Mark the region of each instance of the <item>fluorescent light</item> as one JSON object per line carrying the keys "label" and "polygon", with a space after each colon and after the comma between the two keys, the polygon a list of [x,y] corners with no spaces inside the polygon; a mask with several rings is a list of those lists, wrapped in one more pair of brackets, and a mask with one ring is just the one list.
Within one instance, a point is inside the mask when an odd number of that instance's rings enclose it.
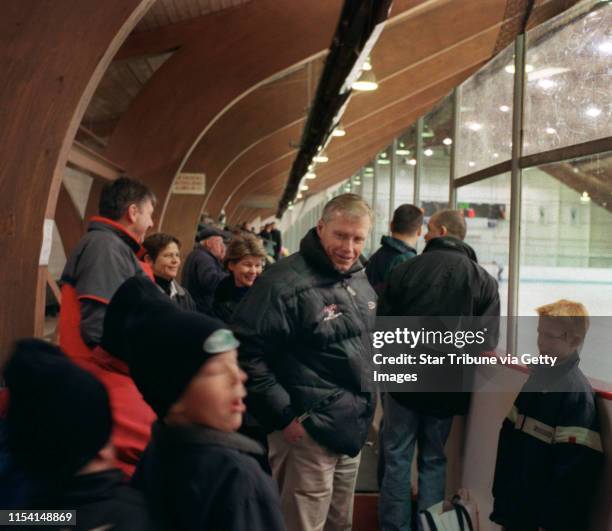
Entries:
{"label": "fluorescent light", "polygon": [[549,90],[555,87],[557,84],[555,81],[548,78],[541,78],[537,83],[537,85],[541,88],[545,90]]}
{"label": "fluorescent light", "polygon": [[373,71],[363,71],[359,78],[352,84],[352,88],[357,91],[373,91],[378,88],[378,84],[374,75]]}
{"label": "fluorescent light", "polygon": [[412,166],[415,166],[417,163],[416,159],[413,158],[409,160],[408,163],[409,164]]}
{"label": "fluorescent light", "polygon": [[434,154],[434,151],[432,149],[429,148],[425,149],[424,152],[423,152],[425,156],[430,157]]}
{"label": "fluorescent light", "polygon": [[612,41],[610,40],[606,40],[608,41],[604,41],[597,46],[598,50],[603,53],[606,54],[612,54]]}
{"label": "fluorescent light", "polygon": [[510,111],[510,107],[507,105],[501,105],[499,108],[500,111],[506,113]]}
{"label": "fluorescent light", "polygon": [[591,200],[590,196],[589,196],[588,192],[584,191],[581,196],[580,199],[581,202],[586,203],[590,202]]}
{"label": "fluorescent light", "polygon": [[492,154],[493,158],[498,158],[499,156],[500,155],[496,152],[495,152]]}
{"label": "fluorescent light", "polygon": [[369,56],[364,62],[362,66],[362,70],[364,71],[368,71],[372,70],[372,67]]}
{"label": "fluorescent light", "polygon": [[390,164],[390,160],[386,159],[378,159],[378,164],[383,165],[388,165]]}
{"label": "fluorescent light", "polygon": [[476,132],[482,129],[482,124],[481,124],[477,122],[467,122],[466,124],[469,129]]}
{"label": "fluorescent light", "polygon": [[411,152],[410,150],[401,148],[395,151],[396,154],[400,156],[406,156],[410,154]]}
{"label": "fluorescent light", "polygon": [[387,157],[387,156],[386,152],[383,152],[379,154],[380,158],[384,158],[383,159]]}
{"label": "fluorescent light", "polygon": [[[510,74],[514,74],[515,72],[515,68],[514,64],[510,64],[505,67],[505,71]],[[525,67],[525,72],[529,73],[534,71],[534,67],[530,64],[526,64]]]}
{"label": "fluorescent light", "polygon": [[310,171],[306,173],[304,177],[309,180],[315,179],[317,177],[316,173]]}
{"label": "fluorescent light", "polygon": [[303,184],[300,187],[300,189],[301,191],[305,191],[309,189],[309,186],[305,184]]}
{"label": "fluorescent light", "polygon": [[547,127],[545,130],[546,133],[549,134],[556,134],[556,129],[555,129],[551,127]]}
{"label": "fluorescent light", "polygon": [[443,141],[442,141],[444,145],[448,146],[452,145],[453,142],[451,138],[448,137],[444,138]]}
{"label": "fluorescent light", "polygon": [[476,163],[473,161],[469,161],[468,164],[469,167],[475,167]]}
{"label": "fluorescent light", "polygon": [[599,116],[602,112],[599,108],[594,106],[590,106],[585,112],[587,116],[595,118]]}
{"label": "fluorescent light", "polygon": [[327,156],[324,152],[320,152],[312,158],[312,161],[318,163],[325,163],[329,160]]}
{"label": "fluorescent light", "polygon": [[303,197],[302,193],[300,192],[299,192],[296,197],[296,199],[302,199]]}
{"label": "fluorescent light", "polygon": [[339,125],[333,130],[332,135],[334,137],[342,137],[346,135],[346,132],[344,128],[340,125]]}

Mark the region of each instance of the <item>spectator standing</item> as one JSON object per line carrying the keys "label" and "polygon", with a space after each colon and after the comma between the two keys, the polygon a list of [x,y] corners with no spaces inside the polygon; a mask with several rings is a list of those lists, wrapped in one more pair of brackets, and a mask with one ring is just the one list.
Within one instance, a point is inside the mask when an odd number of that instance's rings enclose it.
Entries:
{"label": "spectator standing", "polygon": [[421,233],[423,221],[423,210],[411,204],[402,204],[394,212],[390,227],[391,235],[381,237],[381,246],[370,258],[366,267],[366,272],[368,279],[379,296],[382,292],[385,280],[389,271],[401,263],[417,256],[416,245]]}
{"label": "spectator standing", "polygon": [[588,312],[582,303],[566,300],[560,300],[538,308],[538,349],[540,354],[558,357],[555,366],[535,366],[504,421],[500,432],[493,488],[494,506],[491,520],[503,526],[506,531],[574,531],[588,528],[590,503],[603,465],[603,452],[597,408],[593,389],[579,368],[579,353],[589,326]]}
{"label": "spectator standing", "polygon": [[123,177],[109,183],[102,190],[99,203],[99,216],[92,218],[87,234],[80,241],[68,259],[62,277],[62,305],[60,313],[60,345],[69,357],[94,374],[107,388],[113,413],[114,425],[112,441],[116,450],[117,464],[127,476],[131,475],[149,439],[154,413],[144,401],[131,379],[126,363],[101,346],[105,315],[110,299],[125,280],[133,276],[154,277],[150,267],[141,260],[145,252],[141,244],[147,231],[153,226],[152,215],[156,198],[147,187],[138,181]]}
{"label": "spectator standing", "polygon": [[152,267],[156,284],[182,309],[192,311],[196,311],[196,306],[194,301],[188,291],[179,284],[176,280],[181,262],[180,253],[180,242],[176,237],[163,233],[157,233],[149,236],[144,240],[143,245],[146,251],[145,260]]}
{"label": "spectator standing", "polygon": [[199,233],[196,245],[186,259],[182,274],[182,282],[195,301],[197,310],[202,313],[212,315],[212,305],[215,291],[218,285],[227,275],[222,264],[226,250],[224,240],[226,233],[213,227],[208,227]]}
{"label": "spectator standing", "polygon": [[343,194],[332,199],[325,207],[320,221],[303,239],[297,253],[269,267],[240,303],[234,314],[234,326],[241,341],[241,362],[248,374],[249,410],[270,433],[268,439],[270,464],[280,487],[282,507],[287,526],[291,531],[314,530],[345,530],[351,528],[354,492],[360,453],[372,421],[376,394],[361,387],[370,378],[371,360],[370,333],[374,327],[376,295],[366,278],[360,256],[370,231],[372,220],[371,210],[359,195]]}
{"label": "spectator standing", "polygon": [[[422,254],[394,268],[389,274],[379,305],[378,315],[386,316],[499,316],[500,306],[497,283],[494,278],[479,265],[474,250],[463,241],[467,231],[464,217],[460,211],[444,210],[431,215],[425,237],[427,244]],[[419,498],[418,503],[420,511],[444,499],[446,471],[446,457],[444,449],[450,430],[453,416],[466,414],[469,406],[469,393],[454,393],[406,392],[402,393],[385,393],[382,436],[385,466],[380,495],[379,517],[382,531],[409,531],[411,518],[411,466],[415,448],[418,443]]]}
{"label": "spectator standing", "polygon": [[270,236],[275,245],[274,252],[274,256],[275,261],[278,261],[281,255],[282,245],[282,236],[280,231],[276,227],[276,222],[272,221],[270,224]]}
{"label": "spectator standing", "polygon": [[[60,345],[70,358],[77,360],[90,360],[92,349],[100,344],[103,330],[103,321],[107,305],[115,292],[126,279],[138,274],[145,274],[142,259],[144,252],[141,244],[148,229],[153,226],[152,216],[155,204],[155,197],[147,187],[138,181],[124,177],[104,185],[99,202],[99,216],[92,218],[86,235],[80,240],[68,259],[61,278],[62,286],[62,305],[60,313]],[[152,277],[150,269],[146,272]]]}
{"label": "spectator standing", "polygon": [[230,274],[219,283],[215,292],[213,304],[214,315],[226,323],[231,323],[233,313],[239,303],[257,279],[261,275],[266,254],[257,236],[249,234],[234,237],[228,246],[224,263]]}

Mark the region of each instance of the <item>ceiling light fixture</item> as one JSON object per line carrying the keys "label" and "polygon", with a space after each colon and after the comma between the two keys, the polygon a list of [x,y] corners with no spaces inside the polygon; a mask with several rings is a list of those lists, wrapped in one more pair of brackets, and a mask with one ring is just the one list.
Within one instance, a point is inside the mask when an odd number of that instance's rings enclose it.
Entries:
{"label": "ceiling light fixture", "polygon": [[413,158],[409,160],[408,163],[409,164],[412,166],[416,166],[417,162],[416,159]]}
{"label": "ceiling light fixture", "polygon": [[428,149],[425,149],[423,153],[424,153],[425,156],[430,157],[434,154],[434,151],[430,148],[426,148]]}
{"label": "ceiling light fixture", "polygon": [[303,184],[300,187],[300,189],[301,191],[305,191],[309,189],[309,186],[305,184]]}
{"label": "ceiling light fixture", "polygon": [[334,137],[342,137],[346,135],[346,130],[340,125],[339,125],[333,130],[332,135]]}
{"label": "ceiling light fixture", "polygon": [[328,157],[325,153],[321,151],[316,155],[312,158],[312,161],[318,163],[325,163],[329,161]]}
{"label": "ceiling light fixture", "polygon": [[547,78],[543,78],[539,80],[538,79],[537,85],[544,90],[549,90],[555,87],[557,84],[555,81]]}
{"label": "ceiling light fixture", "polygon": [[481,124],[477,122],[467,122],[467,124],[466,124],[469,129],[476,132],[482,129],[482,124]]}
{"label": "ceiling light fixture", "polygon": [[352,84],[352,88],[357,91],[367,92],[376,90],[378,88],[378,84],[375,76],[372,70],[366,71],[364,70],[356,81]]}
{"label": "ceiling light fixture", "polygon": [[602,112],[599,108],[594,106],[590,106],[585,112],[586,115],[590,117],[594,118],[598,117],[601,113]]}
{"label": "ceiling light fixture", "polygon": [[453,141],[450,137],[445,137],[447,138],[444,138],[442,142],[443,142],[444,145],[448,146],[452,145]]}
{"label": "ceiling light fixture", "polygon": [[403,156],[405,156],[410,155],[411,151],[407,149],[400,148],[395,151],[396,155]]}
{"label": "ceiling light fixture", "polygon": [[547,127],[545,130],[546,133],[549,134],[556,134],[556,129],[555,129],[551,127]]}
{"label": "ceiling light fixture", "polygon": [[510,111],[510,107],[507,105],[501,105],[499,108],[500,111],[506,113]]}
{"label": "ceiling light fixture", "polygon": [[304,177],[309,180],[315,179],[317,177],[316,173],[310,171],[306,173]]}

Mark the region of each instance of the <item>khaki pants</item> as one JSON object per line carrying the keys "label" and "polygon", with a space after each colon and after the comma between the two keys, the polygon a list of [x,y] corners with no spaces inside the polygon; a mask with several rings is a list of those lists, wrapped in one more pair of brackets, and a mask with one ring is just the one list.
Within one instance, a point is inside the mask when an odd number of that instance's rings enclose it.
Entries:
{"label": "khaki pants", "polygon": [[268,436],[269,448],[269,459],[273,474],[279,485],[282,509],[288,531],[350,531],[352,527],[352,518],[355,487],[360,456],[352,457],[335,454],[319,445],[307,434],[293,446],[285,441],[282,432],[274,432]]}

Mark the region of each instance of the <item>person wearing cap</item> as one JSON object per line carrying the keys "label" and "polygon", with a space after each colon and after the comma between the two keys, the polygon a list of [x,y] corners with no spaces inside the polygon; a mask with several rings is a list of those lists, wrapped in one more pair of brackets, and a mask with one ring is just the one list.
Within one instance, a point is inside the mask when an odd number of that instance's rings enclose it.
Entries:
{"label": "person wearing cap", "polygon": [[238,366],[236,349],[239,343],[221,321],[195,312],[184,311],[173,304],[155,286],[143,279],[134,277],[121,287],[111,302],[107,315],[109,339],[128,361],[131,374],[143,397],[156,413],[158,419],[154,426],[152,438],[134,477],[134,484],[143,491],[155,516],[165,528],[177,531],[200,529],[231,531],[285,531],[278,494],[272,479],[262,471],[254,457],[264,452],[259,444],[235,432],[240,426],[245,408],[243,401],[245,375]]}
{"label": "person wearing cap", "polygon": [[28,500],[18,508],[76,510],[76,530],[111,529],[118,531],[141,531],[156,529],[150,520],[145,500],[140,492],[124,484],[122,472],[114,467],[114,449],[110,441],[112,421],[108,395],[103,384],[92,375],[69,360],[59,348],[36,338],[17,342],[4,372],[4,377],[10,393],[10,397],[6,420],[6,444],[16,464],[22,471],[29,483]]}
{"label": "person wearing cap", "polygon": [[181,244],[177,238],[171,235],[164,233],[156,233],[148,236],[144,241],[142,246],[146,249],[145,262],[151,265],[156,283],[178,306],[186,310],[195,311],[196,307],[195,303],[189,292],[179,284],[176,280],[181,262],[180,251]]}
{"label": "person wearing cap", "polygon": [[213,306],[214,315],[226,323],[230,323],[232,314],[240,301],[252,286],[262,272],[266,253],[260,241],[254,234],[244,234],[233,238],[227,248],[224,261],[226,268],[230,271],[230,275],[224,278],[218,285],[214,295]]}
{"label": "person wearing cap", "polygon": [[182,271],[182,283],[195,300],[197,311],[207,314],[212,316],[212,305],[215,291],[218,285],[227,275],[222,264],[226,250],[224,241],[227,237],[227,233],[213,227],[207,227],[198,234],[196,246],[187,257]]}

